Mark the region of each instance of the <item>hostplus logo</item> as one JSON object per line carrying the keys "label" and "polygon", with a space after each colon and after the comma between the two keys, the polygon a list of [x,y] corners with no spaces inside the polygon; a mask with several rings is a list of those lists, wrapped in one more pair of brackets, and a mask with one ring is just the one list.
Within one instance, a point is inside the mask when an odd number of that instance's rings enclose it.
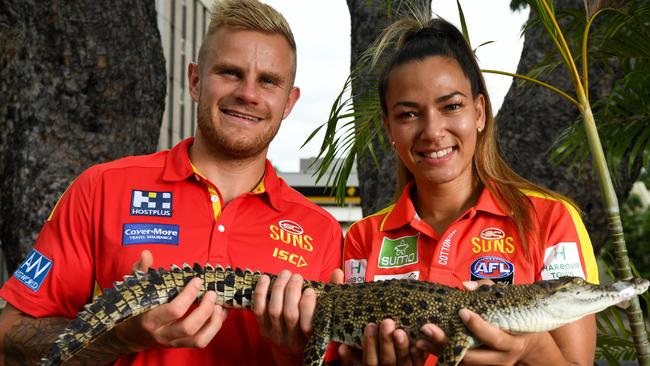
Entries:
{"label": "hostplus logo", "polygon": [[416,263],[418,262],[418,248],[417,244],[418,240],[418,235],[413,236],[407,236],[395,239],[385,238],[383,240],[379,256],[378,268],[393,268],[400,267]]}
{"label": "hostplus logo", "polygon": [[134,216],[153,216],[172,217],[172,192],[161,192],[149,191],[133,190],[132,195],[130,211],[130,214]]}

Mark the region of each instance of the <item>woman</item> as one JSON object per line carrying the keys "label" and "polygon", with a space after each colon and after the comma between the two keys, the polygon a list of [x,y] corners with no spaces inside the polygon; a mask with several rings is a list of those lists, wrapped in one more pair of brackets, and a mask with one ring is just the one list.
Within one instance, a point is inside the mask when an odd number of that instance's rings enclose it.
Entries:
{"label": "woman", "polygon": [[[394,204],[354,224],[347,233],[344,250],[345,280],[350,283],[408,277],[462,288],[464,281],[484,281],[517,284],[565,276],[579,276],[594,284],[599,281],[590,240],[576,209],[569,199],[527,181],[511,170],[499,154],[496,138],[496,128],[485,83],[472,51],[459,31],[441,18],[422,22],[404,18],[385,30],[378,48],[379,53],[397,38],[397,49],[384,68],[379,85],[383,124],[398,158],[398,198]],[[519,335],[507,334],[482,321],[479,316],[464,310],[460,314],[466,324],[483,343],[483,347],[468,351],[463,361],[467,364],[593,364],[596,334],[594,316],[589,316],[550,332]],[[380,333],[375,325],[366,329],[363,361],[418,362],[409,357],[408,342],[403,331],[392,332],[395,323],[384,321]],[[444,344],[445,338],[440,329],[427,324],[422,331],[432,336],[432,343],[424,348],[435,353]],[[428,365],[436,361],[429,357]],[[343,347],[343,355],[350,352]]]}

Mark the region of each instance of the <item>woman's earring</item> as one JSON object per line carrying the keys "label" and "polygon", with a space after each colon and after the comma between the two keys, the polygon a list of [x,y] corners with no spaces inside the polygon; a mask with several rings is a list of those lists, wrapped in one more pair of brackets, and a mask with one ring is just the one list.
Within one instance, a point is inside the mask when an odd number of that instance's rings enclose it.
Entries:
{"label": "woman's earring", "polygon": [[477,129],[479,134],[482,132],[483,128],[479,127]]}
{"label": "woman's earring", "polygon": [[391,141],[392,148],[395,149],[396,143],[395,145],[395,141]]}

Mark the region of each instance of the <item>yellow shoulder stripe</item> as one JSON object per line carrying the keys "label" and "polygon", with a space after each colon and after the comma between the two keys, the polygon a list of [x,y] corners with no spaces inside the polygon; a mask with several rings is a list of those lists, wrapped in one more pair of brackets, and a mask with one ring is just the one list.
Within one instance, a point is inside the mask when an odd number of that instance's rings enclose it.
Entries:
{"label": "yellow shoulder stripe", "polygon": [[[598,270],[592,244],[585,226],[576,208],[563,200],[559,200],[568,211],[573,221],[574,226],[577,232],[582,254],[585,262],[587,278],[585,280],[591,283],[598,284],[599,282]],[[540,192],[529,190],[521,190],[528,196],[530,196],[542,198],[550,200],[559,201],[556,199],[548,196]]]}

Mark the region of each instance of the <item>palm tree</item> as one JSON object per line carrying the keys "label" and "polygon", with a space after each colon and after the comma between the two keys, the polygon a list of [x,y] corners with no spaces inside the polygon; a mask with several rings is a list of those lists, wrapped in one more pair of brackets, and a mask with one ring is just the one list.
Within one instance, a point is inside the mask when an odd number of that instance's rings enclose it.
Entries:
{"label": "palm tree", "polygon": [[[590,28],[598,16],[608,11],[617,12],[613,9],[590,7],[588,3],[585,10],[587,20],[582,35],[580,60],[583,68],[579,68],[556,18],[552,1],[546,0],[534,0],[530,4],[536,12],[539,20],[557,47],[561,58],[561,63],[566,67],[575,92],[573,96],[533,77],[492,70],[483,71],[508,75],[540,85],[560,95],[572,104],[579,110],[594,168],[597,175],[603,201],[607,215],[608,228],[613,242],[615,259],[619,278],[627,280],[633,277],[625,243],[618,199],[596,125],[594,115],[589,98],[589,70],[588,49]],[[650,365],[650,351],[645,324],[639,303],[638,298],[633,298],[627,312],[639,362],[643,365]],[[637,152],[642,154],[631,157],[631,164],[642,159],[647,155],[640,149],[649,147],[649,137],[639,139],[637,135],[628,136],[627,141],[633,140],[638,145]],[[617,27],[612,28],[606,39],[621,34],[620,29],[630,17],[621,17],[618,22],[614,21]],[[560,151],[559,155],[566,155],[566,151]],[[645,130],[642,122],[641,129]]]}

